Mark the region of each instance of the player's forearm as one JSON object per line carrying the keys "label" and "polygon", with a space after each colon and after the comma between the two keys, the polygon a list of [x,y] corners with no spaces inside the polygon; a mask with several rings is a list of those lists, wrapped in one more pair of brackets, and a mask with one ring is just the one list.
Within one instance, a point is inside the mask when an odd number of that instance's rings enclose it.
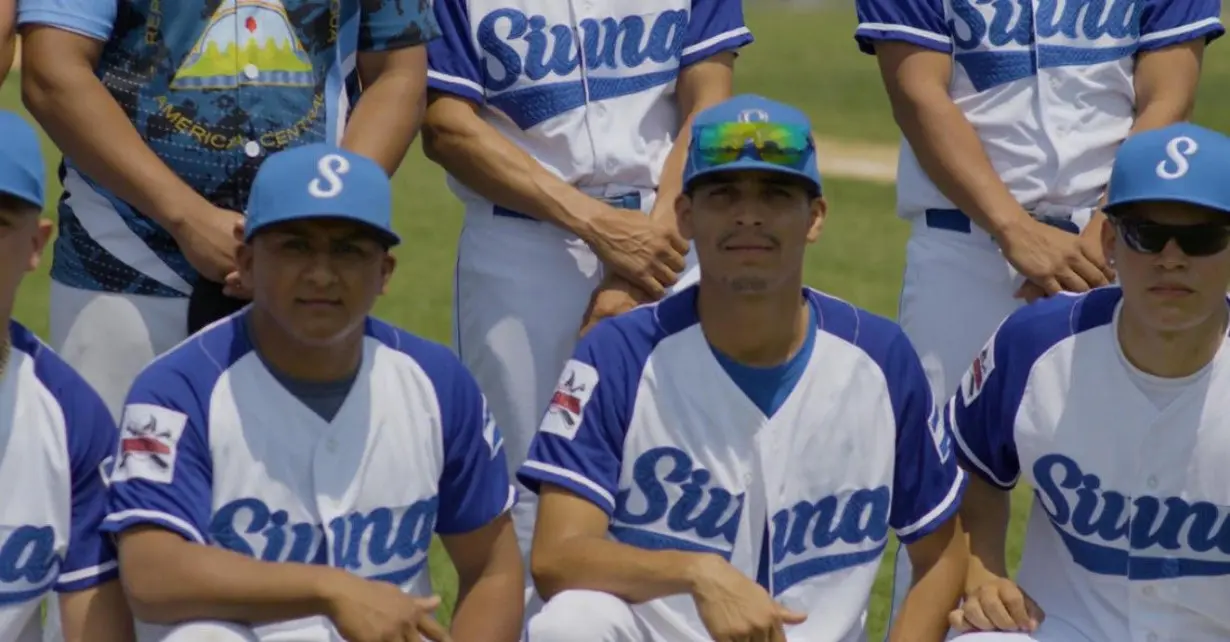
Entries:
{"label": "player's forearm", "polygon": [[997,238],[1003,238],[1014,227],[1028,221],[1028,215],[1004,183],[990,161],[973,126],[940,86],[915,92],[914,96],[901,96],[893,100],[895,118],[925,172],[943,194],[979,226]]}
{"label": "player's forearm", "polygon": [[694,590],[696,572],[703,558],[710,554],[668,550],[656,551],[643,549],[596,537],[576,537],[544,547],[536,546],[531,561],[531,567],[538,593],[546,599],[565,590],[591,590],[612,594],[629,603],[636,604],[671,595],[689,594]]}
{"label": "player's forearm", "polygon": [[453,99],[433,100],[429,98],[423,133],[424,151],[428,158],[440,165],[455,178],[488,200],[508,209],[553,224],[587,240],[590,236],[588,212],[592,209],[592,199],[552,173],[472,111],[458,106]]}
{"label": "player's forearm", "polygon": [[[969,556],[964,534],[958,520],[952,519],[928,536],[925,545],[907,547],[913,567],[914,582],[904,601],[891,630],[889,642],[939,642],[945,639],[949,628],[948,614],[958,604],[964,588]],[[920,553],[920,548],[930,549]]]}
{"label": "player's forearm", "polygon": [[204,199],[182,180],[146,145],[124,112],[85,61],[52,63],[46,59],[60,54],[38,44],[38,35],[26,39],[26,55],[46,58],[38,63],[26,63],[21,77],[23,100],[27,108],[63,153],[80,169],[104,187],[172,232],[182,226],[195,204],[205,205]]}
{"label": "player's forearm", "polygon": [[486,573],[470,586],[460,586],[450,632],[455,642],[515,642],[520,639],[524,610],[524,577],[519,569],[517,573]]}
{"label": "player's forearm", "polygon": [[426,47],[419,46],[388,54],[360,54],[360,69],[363,76],[364,57],[381,56],[387,58],[369,66],[379,66],[368,72],[372,78],[367,82],[347,124],[341,147],[377,161],[391,177],[398,169],[421,126],[426,106]]}
{"label": "player's forearm", "polygon": [[1011,512],[1010,493],[991,486],[975,474],[971,474],[959,513],[969,542],[970,558],[967,583],[972,587],[980,584],[990,575],[1008,577],[1006,557],[1007,534]]}
{"label": "player's forearm", "polygon": [[132,616],[120,582],[114,580],[85,590],[61,594],[59,598],[61,628],[64,642],[133,642],[134,636]]}
{"label": "player's forearm", "polygon": [[219,620],[239,622],[255,625],[328,614],[331,578],[344,571],[330,567],[301,564],[265,562],[219,548],[209,547],[183,541],[156,541],[121,541],[121,572],[133,611],[138,618],[151,623],[170,624],[195,620]]}
{"label": "player's forearm", "polygon": [[12,68],[15,60],[17,40],[16,34],[15,17],[16,12],[15,8],[16,0],[0,0],[0,50],[0,85],[4,82]]}

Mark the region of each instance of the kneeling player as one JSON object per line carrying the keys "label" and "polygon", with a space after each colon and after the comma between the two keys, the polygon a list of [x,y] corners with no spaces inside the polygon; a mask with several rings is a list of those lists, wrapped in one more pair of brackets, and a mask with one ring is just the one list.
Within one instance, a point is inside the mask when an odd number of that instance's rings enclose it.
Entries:
{"label": "kneeling player", "polygon": [[114,452],[117,428],[98,394],[30,331],[10,318],[23,276],[37,266],[51,231],[51,223],[40,218],[44,200],[45,170],[36,132],[17,115],[6,111],[0,115],[0,253],[0,483],[0,642],[29,642],[39,639],[41,627],[40,599],[54,591],[59,593],[59,615],[65,642],[126,642],[132,639],[132,622],[119,581],[114,546],[98,529],[106,510],[106,461]]}
{"label": "kneeling player", "polygon": [[498,433],[476,383],[448,350],[367,316],[392,273],[391,191],[386,174],[375,162],[328,145],[307,145],[270,156],[255,178],[238,270],[255,299],[250,307],[217,323],[152,363],[138,378],[126,402],[106,530],[117,533],[122,573],[135,614],[145,622],[182,626],[170,639],[204,640],[202,620],[231,622],[213,627],[263,640],[376,642],[449,639],[431,614],[436,605],[426,564],[433,533],[439,533],[458,571],[461,597],[452,626],[456,639],[509,642],[521,636],[523,568],[508,512],[514,499]]}
{"label": "kneeling player", "polygon": [[965,574],[966,550],[954,517],[965,480],[939,427],[924,371],[904,334],[892,323],[801,285],[805,248],[818,237],[825,211],[808,120],[795,108],[744,95],[698,114],[688,155],[684,195],[677,201],[681,230],[695,241],[701,272],[699,285],[600,324],[583,338],[565,372],[520,476],[541,497],[531,565],[539,592],[550,601],[528,624],[530,642],[763,640],[829,642],[863,639],[866,608],[890,526],[906,543],[920,574],[901,615],[899,640],[942,640]]}
{"label": "kneeling player", "polygon": [[[1104,246],[1116,266],[1120,285],[1036,303],[1006,318],[974,364],[945,412],[966,464],[975,474],[961,512],[972,545],[968,596],[951,618],[959,629],[1007,631],[961,636],[969,642],[993,641],[1100,642],[1177,640],[1199,642],[1230,639],[1230,388],[1230,350],[1227,345],[1227,291],[1230,287],[1230,192],[1230,138],[1188,123],[1130,136],[1118,152],[1110,178]],[[1035,493],[1017,584],[1007,579],[1004,550],[1011,489],[1023,478]]]}

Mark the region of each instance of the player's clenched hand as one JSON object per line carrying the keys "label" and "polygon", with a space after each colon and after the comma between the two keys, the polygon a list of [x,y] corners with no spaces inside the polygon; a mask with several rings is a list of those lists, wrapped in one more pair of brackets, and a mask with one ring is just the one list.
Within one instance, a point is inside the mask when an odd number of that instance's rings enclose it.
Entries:
{"label": "player's clenched hand", "polygon": [[579,334],[583,336],[595,325],[603,319],[618,315],[628,311],[637,306],[654,300],[643,291],[621,276],[615,275],[607,275],[592,295],[588,306],[582,318],[581,329]]}
{"label": "player's clenched hand", "polygon": [[349,642],[452,642],[447,630],[434,619],[433,612],[440,604],[439,596],[424,598],[403,593],[397,586],[386,582],[368,580],[348,574],[336,578],[328,590],[326,613],[343,639]]}
{"label": "player's clenched hand", "polygon": [[715,642],[787,642],[783,626],[803,623],[807,615],[792,611],[774,601],[764,588],[740,572],[719,556],[707,556],[698,562],[694,577],[692,594],[702,621]]}
{"label": "player's clenched hand", "polygon": [[1050,296],[1061,291],[1082,292],[1094,287],[1105,285],[1109,282],[1100,253],[1092,252],[1080,236],[1028,218],[1001,236],[999,242],[1005,258],[1026,278],[1041,288],[1045,295]]}
{"label": "player's clenched hand", "polygon": [[979,631],[1034,632],[1046,616],[1032,599],[1014,582],[1008,579],[996,577],[979,585],[967,593],[961,605],[949,614],[949,624],[958,632]]}
{"label": "player's clenched hand", "polygon": [[243,216],[235,211],[209,206],[207,210],[187,216],[181,225],[170,231],[174,237],[178,246],[188,261],[204,278],[219,283],[225,283],[227,276],[235,270],[236,262],[235,254],[238,244],[234,233],[236,226],[242,224]]}
{"label": "player's clenched hand", "polygon": [[684,257],[690,245],[673,230],[643,214],[602,205],[602,209],[591,220],[592,233],[586,239],[597,256],[611,269],[656,299],[662,297],[667,289],[674,284],[685,267]]}

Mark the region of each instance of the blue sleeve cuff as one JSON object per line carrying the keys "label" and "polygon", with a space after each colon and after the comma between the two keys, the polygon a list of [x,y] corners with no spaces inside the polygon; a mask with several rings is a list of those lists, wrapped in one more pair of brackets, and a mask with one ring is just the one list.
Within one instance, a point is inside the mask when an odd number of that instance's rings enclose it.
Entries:
{"label": "blue sleeve cuff", "polygon": [[942,501],[938,504],[925,516],[913,524],[895,531],[899,541],[907,545],[925,537],[933,532],[956,514],[959,509],[964,492],[968,482],[968,474],[963,470],[959,470],[952,485]]}
{"label": "blue sleeve cuff", "polygon": [[75,33],[104,42],[110,39],[112,25],[90,17],[43,8],[36,9],[18,9],[17,25],[22,26],[32,24],[44,25]]}
{"label": "blue sleeve cuff", "polygon": [[441,535],[457,535],[472,532],[490,523],[502,515],[510,511],[516,502],[518,497],[518,493],[514,487],[510,485],[507,498],[501,509],[493,514],[477,519],[473,519],[463,522],[455,522],[450,524],[448,528],[437,527],[436,532]]}
{"label": "blue sleeve cuff", "polygon": [[59,593],[69,593],[83,591],[109,582],[119,578],[118,561],[113,560],[97,566],[61,573],[55,586],[55,591]]}
{"label": "blue sleeve cuff", "polygon": [[952,40],[947,36],[916,28],[899,25],[879,23],[861,23],[856,30],[855,37],[861,52],[874,55],[875,51],[874,46],[876,41],[893,41],[904,42],[942,53],[952,53]]}
{"label": "blue sleeve cuff", "polygon": [[543,482],[558,486],[586,499],[600,508],[609,516],[614,512],[614,499],[610,492],[591,480],[573,471],[529,459],[517,473],[518,478],[531,492],[538,493]]}
{"label": "blue sleeve cuff", "polygon": [[100,527],[101,532],[117,534],[138,525],[150,525],[157,526],[175,533],[190,541],[204,545],[208,542],[199,530],[184,519],[171,514],[160,511],[147,509],[127,509],[109,514],[104,520]]}
{"label": "blue sleeve cuff", "polygon": [[440,92],[451,94],[478,104],[485,102],[481,87],[466,79],[446,74],[433,70],[429,70],[427,76],[427,88]]}
{"label": "blue sleeve cuff", "polygon": [[1143,35],[1140,39],[1137,51],[1149,51],[1156,50],[1202,38],[1209,43],[1225,34],[1225,29],[1218,17],[1211,17],[1187,25],[1150,34]]}
{"label": "blue sleeve cuff", "polygon": [[681,51],[680,66],[685,67],[699,62],[719,53],[740,48],[753,42],[753,37],[748,27],[744,26],[726,32],[687,48]]}

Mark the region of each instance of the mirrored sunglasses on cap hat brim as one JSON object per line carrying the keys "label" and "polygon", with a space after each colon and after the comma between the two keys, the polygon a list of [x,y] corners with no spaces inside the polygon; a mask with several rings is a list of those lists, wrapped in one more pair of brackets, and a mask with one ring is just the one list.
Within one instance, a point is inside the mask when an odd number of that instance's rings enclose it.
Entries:
{"label": "mirrored sunglasses on cap hat brim", "polygon": [[696,165],[703,169],[718,167],[729,164],[746,157],[797,171],[804,169],[814,150],[814,145],[809,128],[801,126],[775,123],[755,122],[749,123],[729,122],[698,126],[694,132],[693,151]]}

